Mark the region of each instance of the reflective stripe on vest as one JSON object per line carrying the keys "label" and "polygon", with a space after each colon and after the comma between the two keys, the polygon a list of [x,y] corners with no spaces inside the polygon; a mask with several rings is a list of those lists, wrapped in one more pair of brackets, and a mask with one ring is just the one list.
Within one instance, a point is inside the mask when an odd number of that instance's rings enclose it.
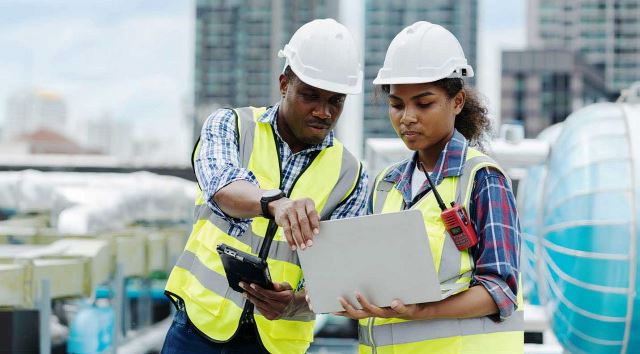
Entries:
{"label": "reflective stripe on vest", "polygon": [[[268,258],[299,264],[297,252],[292,252],[286,240],[274,240],[269,250]],[[197,208],[196,220],[201,221],[208,221],[219,229],[222,230],[228,230],[230,226],[229,222],[214,214],[212,210],[206,205]],[[256,235],[250,227],[246,232],[239,237],[244,244],[251,246],[251,253],[258,255],[263,238],[263,236]]]}
{"label": "reflective stripe on vest", "polygon": [[[226,277],[206,267],[193,252],[186,250],[177,261],[176,266],[186,269],[190,269],[190,271],[204,287],[217,293],[218,293],[228,290],[228,283]],[[231,291],[226,298],[232,301],[239,307],[244,307],[244,299],[241,293]],[[284,317],[281,319],[289,320],[308,321],[312,321],[314,317],[304,314],[306,315],[298,315],[290,317]],[[258,308],[253,310],[258,312]]]}
{"label": "reflective stripe on vest", "polygon": [[[228,283],[226,277],[206,267],[192,251],[185,250],[177,261],[176,266],[189,270],[204,287],[219,294],[228,288]],[[227,298],[235,303],[238,307],[242,307],[244,303],[244,299],[241,293],[235,292],[231,292]]]}
{"label": "reflective stripe on vest", "polygon": [[[447,348],[446,352],[455,353],[464,352],[462,343],[468,344],[464,336],[474,335],[472,344],[480,340],[478,334],[483,338],[482,343],[500,341],[509,344],[506,352],[522,352],[523,344],[523,309],[521,292],[519,291],[516,311],[505,321],[497,323],[488,318],[427,320],[407,321],[399,319],[371,319],[367,321],[361,320],[359,326],[360,350],[367,353],[371,349],[382,349],[383,353],[401,351],[439,352],[440,348]],[[444,241],[436,235],[428,236],[444,298],[465,290],[470,286],[474,262],[468,251],[458,251],[452,239],[446,232],[439,216],[440,210],[430,191],[411,207],[421,210],[428,230],[442,230]],[[453,199],[468,210],[469,203],[476,173],[480,168],[491,167],[503,172],[493,159],[472,148],[468,148],[461,177],[445,177],[437,187],[445,202]],[[404,209],[404,201],[401,193],[394,188],[394,184],[383,180],[386,175],[395,165],[388,168],[380,174],[375,184],[373,194],[373,203],[374,213],[392,212]],[[479,353],[488,353],[496,348],[478,349]],[[384,345],[394,349],[385,350]]]}
{"label": "reflective stripe on vest", "polygon": [[[464,319],[442,319],[419,321],[410,321],[373,326],[372,333],[376,346],[385,346],[395,344],[403,344],[456,336],[462,336],[501,332],[522,331],[524,327],[524,318],[523,311],[515,311],[512,315],[504,321],[497,323],[487,317]],[[371,346],[368,330],[367,326],[359,325],[358,329],[360,340],[360,344]]]}
{"label": "reflective stripe on vest", "polygon": [[[238,237],[228,236],[229,223],[212,212],[200,194],[196,202],[194,226],[184,251],[169,277],[166,288],[168,294],[182,298],[190,320],[203,334],[216,341],[227,341],[235,334],[246,299],[229,287],[221,261],[215,249],[218,244],[223,243],[243,251],[257,255],[264,237],[268,220],[261,217],[253,218],[250,229]],[[334,145],[319,152],[294,183],[289,197],[293,199],[307,197],[313,200],[321,218],[328,219],[333,211],[355,190],[361,173],[361,164],[342,145],[338,140],[334,138]],[[252,171],[263,189],[279,188],[281,179],[275,136],[271,124],[256,121],[266,110],[248,107],[235,110],[238,136],[240,165]],[[269,321],[254,309],[254,316],[261,340],[266,349],[275,353],[301,353],[305,351],[313,337],[313,316],[301,315]],[[296,252],[291,251],[279,228],[270,248],[267,261],[273,282],[289,282],[295,289],[302,276]],[[199,151],[199,145],[194,150],[194,159]]]}

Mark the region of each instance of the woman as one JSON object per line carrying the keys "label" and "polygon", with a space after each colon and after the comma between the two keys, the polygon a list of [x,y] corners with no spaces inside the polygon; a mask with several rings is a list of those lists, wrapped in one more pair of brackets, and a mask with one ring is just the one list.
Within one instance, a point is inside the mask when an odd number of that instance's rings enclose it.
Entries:
{"label": "woman", "polygon": [[[422,211],[444,299],[438,302],[406,305],[396,298],[388,308],[381,308],[369,303],[360,293],[355,294],[363,309],[357,309],[344,299],[340,299],[344,309],[341,315],[360,320],[360,353],[523,353],[523,309],[519,286],[519,269],[520,236],[515,202],[510,183],[501,169],[494,161],[471,145],[479,145],[489,128],[487,111],[470,88],[464,87],[463,77],[473,77],[473,70],[467,62],[459,42],[450,32],[438,25],[422,21],[406,28],[394,38],[388,49],[383,67],[374,81],[388,96],[390,120],[396,132],[414,153],[412,158],[388,167],[376,179],[369,207],[373,213],[392,212],[412,208]],[[440,215],[440,209],[421,166],[426,169],[447,206],[452,202],[465,206],[478,239],[478,244],[460,251],[446,230]]]}

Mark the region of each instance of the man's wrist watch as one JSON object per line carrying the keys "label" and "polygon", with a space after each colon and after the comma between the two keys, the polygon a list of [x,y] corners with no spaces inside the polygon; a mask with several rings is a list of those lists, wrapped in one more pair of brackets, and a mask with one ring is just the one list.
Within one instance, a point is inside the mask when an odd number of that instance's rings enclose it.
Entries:
{"label": "man's wrist watch", "polygon": [[273,221],[274,217],[269,211],[268,207],[269,203],[282,198],[285,197],[284,192],[278,189],[274,189],[272,190],[268,190],[264,192],[260,200],[261,207],[262,211],[262,216]]}

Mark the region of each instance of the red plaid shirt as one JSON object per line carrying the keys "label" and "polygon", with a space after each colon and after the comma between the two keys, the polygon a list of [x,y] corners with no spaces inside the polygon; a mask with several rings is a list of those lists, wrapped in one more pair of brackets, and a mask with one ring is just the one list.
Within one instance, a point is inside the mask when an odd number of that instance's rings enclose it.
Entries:
{"label": "red plaid shirt", "polygon": [[[493,168],[485,168],[477,171],[469,207],[469,213],[479,238],[479,244],[471,249],[475,264],[471,286],[481,285],[486,288],[499,308],[499,316],[491,317],[498,322],[510,316],[516,308],[518,287],[519,260],[521,237],[515,198],[510,184],[502,173]],[[434,182],[437,186],[443,178],[462,175],[468,142],[456,129],[453,136],[441,153],[434,169]],[[411,177],[416,164],[417,152],[413,157],[399,164],[384,176],[384,180],[395,184],[395,188],[402,194],[406,205],[411,206],[413,202],[411,196]],[[418,198],[431,188],[425,181],[418,194]],[[372,213],[372,201],[370,197],[369,204],[369,212]]]}

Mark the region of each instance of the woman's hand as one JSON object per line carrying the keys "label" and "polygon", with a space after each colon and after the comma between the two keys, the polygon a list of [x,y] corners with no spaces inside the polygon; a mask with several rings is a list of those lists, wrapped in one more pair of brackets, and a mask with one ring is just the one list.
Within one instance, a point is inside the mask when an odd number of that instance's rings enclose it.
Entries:
{"label": "woman's hand", "polygon": [[416,313],[423,308],[425,304],[418,304],[406,305],[398,299],[393,300],[390,307],[379,307],[372,304],[361,294],[359,292],[355,292],[355,297],[362,307],[361,310],[356,309],[344,298],[340,296],[339,300],[345,311],[335,313],[335,315],[342,316],[357,320],[370,317],[389,318],[399,318],[409,320],[415,319]]}
{"label": "woman's hand", "polygon": [[499,313],[499,310],[494,300],[484,286],[478,285],[439,301],[433,302],[410,305],[406,305],[397,299],[393,300],[391,306],[382,308],[369,303],[360,293],[356,292],[356,298],[362,306],[362,310],[355,309],[348,301],[343,298],[338,298],[345,310],[335,314],[355,319],[361,319],[369,317],[392,318],[399,318],[409,320],[428,320],[444,318],[467,318],[482,317]]}

